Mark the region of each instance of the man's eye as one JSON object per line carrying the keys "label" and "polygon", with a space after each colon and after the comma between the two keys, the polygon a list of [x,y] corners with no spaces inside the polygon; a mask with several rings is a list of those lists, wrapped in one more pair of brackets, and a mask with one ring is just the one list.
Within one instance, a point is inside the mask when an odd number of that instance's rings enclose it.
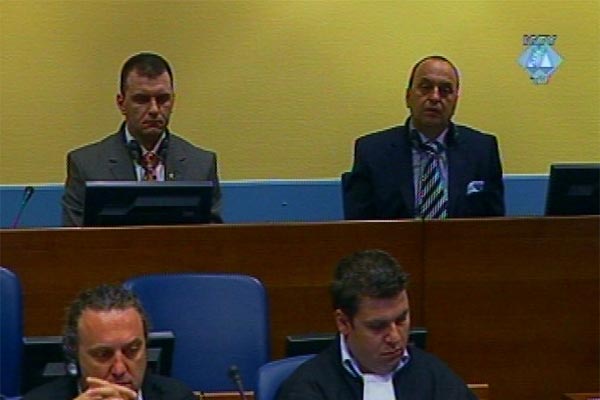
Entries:
{"label": "man's eye", "polygon": [[141,345],[137,344],[136,345],[132,345],[125,348],[123,352],[126,357],[132,359],[130,358],[134,358],[139,352],[141,348]]}
{"label": "man's eye", "polygon": [[133,102],[140,104],[144,104],[150,101],[148,96],[140,95],[136,95],[132,97]]}
{"label": "man's eye", "polygon": [[165,95],[158,96],[156,101],[157,101],[158,104],[163,104],[169,101],[170,101],[171,97],[169,94],[165,94]]}
{"label": "man's eye", "polygon": [[441,94],[447,96],[447,95],[451,95],[454,91],[454,89],[450,86],[441,86],[440,89],[439,88]]}
{"label": "man's eye", "polygon": [[97,360],[100,361],[106,361],[110,359],[113,355],[113,351],[109,349],[96,349],[91,352],[91,356]]}

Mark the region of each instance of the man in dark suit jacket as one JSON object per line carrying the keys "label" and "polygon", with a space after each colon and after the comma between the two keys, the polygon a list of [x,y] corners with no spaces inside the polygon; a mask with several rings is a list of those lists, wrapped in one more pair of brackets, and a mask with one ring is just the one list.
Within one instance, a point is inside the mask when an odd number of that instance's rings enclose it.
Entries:
{"label": "man in dark suit jacket", "polygon": [[124,65],[121,72],[121,87],[116,99],[117,105],[125,120],[117,132],[96,143],[88,145],[70,152],[67,157],[67,176],[62,203],[63,211],[62,221],[64,226],[81,226],[83,222],[83,212],[85,192],[85,181],[116,180],[129,181],[144,180],[211,181],[213,185],[211,216],[212,222],[220,222],[221,193],[217,171],[216,153],[199,148],[169,132],[168,126],[175,99],[172,70],[166,60],[158,55],[150,53],[141,53],[131,57]]}
{"label": "man in dark suit jacket", "polygon": [[77,371],[74,376],[62,377],[32,390],[24,396],[24,400],[88,400],[104,398],[108,399],[131,400],[195,400],[193,392],[182,383],[174,379],[146,373],[147,355],[148,320],[142,305],[134,294],[120,285],[101,285],[94,288],[82,291],[68,309],[63,339],[65,354]]}
{"label": "man in dark suit jacket", "polygon": [[424,172],[427,162],[426,145],[434,143],[442,150],[436,157],[444,200],[442,218],[479,217],[503,216],[505,212],[501,162],[496,138],[465,126],[456,125],[451,122],[458,100],[459,76],[455,66],[446,58],[439,56],[429,56],[419,61],[413,68],[406,93],[406,102],[411,114],[404,126],[397,126],[361,137],[356,141],[353,167],[351,172],[343,177],[344,212],[346,219],[374,219],[429,218],[423,211]]}

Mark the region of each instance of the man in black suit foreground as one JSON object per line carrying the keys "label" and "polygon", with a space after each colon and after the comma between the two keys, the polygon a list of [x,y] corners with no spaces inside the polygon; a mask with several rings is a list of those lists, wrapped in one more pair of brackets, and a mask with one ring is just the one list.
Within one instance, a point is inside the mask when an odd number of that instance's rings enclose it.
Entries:
{"label": "man in black suit foreground", "polygon": [[168,125],[175,101],[173,74],[171,68],[165,59],[159,55],[151,53],[141,53],[133,56],[126,61],[121,70],[120,92],[116,96],[117,107],[125,119],[117,132],[96,143],[90,144],[70,152],[67,157],[67,175],[62,203],[62,225],[67,226],[81,226],[83,222],[83,213],[86,181],[139,181],[143,180],[158,181],[211,181],[213,186],[211,222],[220,222],[221,193],[217,171],[216,153],[197,147],[168,130]]}
{"label": "man in black suit foreground", "polygon": [[95,288],[83,291],[71,305],[68,310],[64,336],[64,347],[67,358],[72,361],[78,371],[72,376],[62,377],[32,390],[24,396],[24,400],[94,400],[99,399],[122,400],[195,400],[192,391],[174,379],[146,373],[147,353],[148,320],[140,303],[133,293],[117,285],[102,285]]}
{"label": "man in black suit foreground", "polygon": [[331,287],[334,319],[339,333],[335,341],[323,352],[301,365],[281,387],[277,400],[475,400],[476,398],[463,381],[435,356],[408,344],[410,325],[410,308],[406,287],[408,276],[392,256],[380,250],[368,250],[355,253],[341,260],[336,269]]}
{"label": "man in black suit foreground", "polygon": [[465,126],[453,124],[451,120],[458,102],[459,94],[459,76],[456,67],[443,56],[429,56],[416,63],[412,70],[406,91],[406,104],[410,111],[410,116],[403,126],[396,126],[361,137],[356,141],[352,172],[343,179],[344,211],[346,219],[454,218],[503,216],[505,212],[503,176],[497,141],[495,137]]}

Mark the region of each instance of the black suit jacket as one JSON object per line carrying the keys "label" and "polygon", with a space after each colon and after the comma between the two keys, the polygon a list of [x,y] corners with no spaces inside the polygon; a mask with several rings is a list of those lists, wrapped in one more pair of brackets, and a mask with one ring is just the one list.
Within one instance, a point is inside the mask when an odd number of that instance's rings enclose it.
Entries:
{"label": "black suit jacket", "polygon": [[[346,219],[385,219],[414,218],[416,214],[413,169],[412,142],[409,133],[409,121],[403,126],[397,126],[361,137],[356,141],[353,168],[350,174],[343,179],[344,212]],[[505,214],[503,176],[496,137],[465,126],[451,124],[446,139],[446,154],[448,162],[448,218],[501,216]],[[483,190],[469,194],[467,192],[470,182],[483,182]]]}
{"label": "black suit jacket", "polygon": [[[83,226],[83,212],[86,181],[137,181],[133,159],[125,143],[123,123],[119,131],[96,143],[91,144],[72,151],[67,156],[67,175],[64,194],[62,200],[62,225],[67,226]],[[184,181],[212,181],[214,189],[211,213],[213,222],[220,222],[221,194],[217,170],[216,153],[201,149],[172,133],[169,133],[169,141],[166,153],[165,175],[169,180]]]}
{"label": "black suit jacket", "polygon": [[[174,379],[157,375],[147,374],[142,384],[142,394],[144,400],[195,400],[196,398],[191,390],[182,383]],[[70,400],[74,399],[79,395],[76,377],[62,377],[36,388],[27,393],[22,400]]]}

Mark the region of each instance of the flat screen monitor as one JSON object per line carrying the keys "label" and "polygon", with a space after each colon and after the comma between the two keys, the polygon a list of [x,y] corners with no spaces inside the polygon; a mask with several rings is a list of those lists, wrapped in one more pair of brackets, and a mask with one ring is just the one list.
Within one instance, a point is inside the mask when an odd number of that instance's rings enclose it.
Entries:
{"label": "flat screen monitor", "polygon": [[[23,368],[21,392],[25,393],[34,388],[61,376],[78,372],[72,370],[66,361],[63,349],[63,336],[32,336],[23,338],[24,348]],[[175,337],[172,331],[157,331],[149,333],[147,349],[148,371],[165,376],[170,376],[173,356]]]}
{"label": "flat screen monitor", "polygon": [[210,223],[212,202],[213,184],[209,181],[196,182],[180,181],[148,182],[123,181],[95,181],[86,183],[83,226],[90,226],[158,225],[189,224]]}
{"label": "flat screen monitor", "polygon": [[[337,334],[332,332],[326,333],[314,333],[294,335],[290,335],[286,337],[286,357],[311,354],[318,354],[327,348],[337,336]],[[427,333],[427,329],[422,327],[412,327],[409,333],[409,344],[413,345],[425,350]]]}
{"label": "flat screen monitor", "polygon": [[549,181],[547,193],[545,215],[550,216],[585,215],[600,215],[600,200],[599,196],[600,180],[600,164],[552,164],[550,170]]}

